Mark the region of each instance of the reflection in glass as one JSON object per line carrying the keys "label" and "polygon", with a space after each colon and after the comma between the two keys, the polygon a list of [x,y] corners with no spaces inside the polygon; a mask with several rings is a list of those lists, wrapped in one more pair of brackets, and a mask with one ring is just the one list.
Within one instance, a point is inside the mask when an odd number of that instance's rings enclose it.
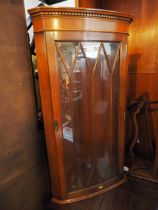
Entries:
{"label": "reflection in glass", "polygon": [[118,124],[119,118],[118,114],[119,102],[119,85],[120,77],[119,73],[120,65],[120,44],[113,42],[56,42],[57,52],[57,62],[59,75],[60,97],[60,104],[63,129],[63,138],[64,158],[68,189],[69,192],[104,182],[109,179],[117,176],[118,172]]}
{"label": "reflection in glass", "polygon": [[58,45],[59,52],[64,61],[65,66],[66,64],[66,68],[70,73],[71,71],[72,70],[75,57],[78,44],[80,43],[76,42],[57,42],[57,47]]}
{"label": "reflection in glass", "polygon": [[117,53],[119,49],[120,43],[114,42],[105,42],[104,44],[103,42],[104,48],[105,48],[109,63],[111,67],[112,68],[113,68],[114,60],[116,57]]}

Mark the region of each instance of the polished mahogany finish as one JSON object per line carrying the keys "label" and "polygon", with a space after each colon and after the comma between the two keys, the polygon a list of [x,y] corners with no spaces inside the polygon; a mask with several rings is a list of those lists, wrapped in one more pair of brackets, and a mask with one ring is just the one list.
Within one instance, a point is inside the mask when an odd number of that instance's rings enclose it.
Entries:
{"label": "polished mahogany finish", "polygon": [[35,40],[39,73],[40,87],[45,128],[48,156],[53,197],[52,201],[61,204],[77,201],[101,194],[123,183],[125,179],[123,175],[124,149],[124,127],[126,100],[125,101],[126,85],[127,63],[126,59],[127,55],[127,45],[128,25],[132,21],[132,17],[116,12],[99,10],[64,8],[58,8],[42,7],[33,9],[28,12],[32,15],[35,36]]}

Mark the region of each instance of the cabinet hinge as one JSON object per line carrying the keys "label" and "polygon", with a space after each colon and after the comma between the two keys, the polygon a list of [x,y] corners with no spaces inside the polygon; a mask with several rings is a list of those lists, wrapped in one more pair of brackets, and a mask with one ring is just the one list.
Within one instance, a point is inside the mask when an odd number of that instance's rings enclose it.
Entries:
{"label": "cabinet hinge", "polygon": [[59,131],[58,130],[58,121],[56,120],[54,120],[53,125],[55,132]]}
{"label": "cabinet hinge", "polygon": [[126,118],[126,113],[124,111],[124,121]]}
{"label": "cabinet hinge", "polygon": [[128,54],[128,45],[126,43],[126,54]]}

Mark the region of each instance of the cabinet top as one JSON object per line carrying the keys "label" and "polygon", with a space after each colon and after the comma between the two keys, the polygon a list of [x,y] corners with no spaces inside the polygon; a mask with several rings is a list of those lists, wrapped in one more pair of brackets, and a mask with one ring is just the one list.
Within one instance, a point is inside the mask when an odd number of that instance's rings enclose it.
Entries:
{"label": "cabinet top", "polygon": [[33,17],[31,18],[50,16],[61,16],[74,17],[72,16],[78,17],[91,18],[106,19],[110,19],[114,21],[121,21],[125,22],[130,23],[133,21],[133,17],[129,15],[122,13],[114,11],[97,9],[78,8],[58,7],[48,7],[42,6],[44,7],[38,7],[28,10],[29,14]]}

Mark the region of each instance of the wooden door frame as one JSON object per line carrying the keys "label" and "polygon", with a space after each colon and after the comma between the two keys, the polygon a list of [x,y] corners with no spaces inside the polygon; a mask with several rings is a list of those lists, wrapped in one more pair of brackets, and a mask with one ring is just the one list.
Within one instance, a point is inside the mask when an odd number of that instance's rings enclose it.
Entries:
{"label": "wooden door frame", "polygon": [[[97,32],[94,36],[94,32],[86,32],[84,35],[79,32],[55,31],[57,32],[45,32],[47,50],[49,74],[51,94],[51,100],[53,112],[53,118],[58,121],[58,132],[55,132],[55,138],[57,154],[58,164],[59,176],[61,191],[61,198],[66,199],[62,201],[55,196],[52,201],[62,204],[84,199],[90,197],[94,196],[94,194],[100,194],[104,191],[108,191],[108,189],[111,189],[112,182],[114,186],[119,185],[124,181],[122,171],[123,171],[124,153],[124,148],[125,136],[124,132],[125,122],[124,116],[126,104],[125,98],[126,90],[127,66],[125,55],[126,57],[126,39],[124,35],[120,34],[115,34],[115,37],[113,37],[108,33],[103,33]],[[112,179],[108,181],[110,183],[110,187],[107,187],[107,182],[93,186],[89,188],[84,188],[81,190],[76,191],[72,193],[67,193],[67,186],[66,181],[64,160],[63,153],[63,149],[62,124],[60,110],[59,97],[60,97],[59,93],[58,80],[57,65],[55,61],[54,57],[56,57],[56,52],[55,41],[83,41],[109,41],[120,42],[121,46],[121,50],[120,71],[120,84],[119,107],[119,123],[118,134],[119,132],[118,141],[118,166],[120,175],[116,179]],[[101,185],[107,188],[97,191],[97,190]],[[76,37],[77,39],[73,38],[71,37]],[[71,33],[71,36],[68,34]],[[52,45],[49,44],[52,43]]]}

